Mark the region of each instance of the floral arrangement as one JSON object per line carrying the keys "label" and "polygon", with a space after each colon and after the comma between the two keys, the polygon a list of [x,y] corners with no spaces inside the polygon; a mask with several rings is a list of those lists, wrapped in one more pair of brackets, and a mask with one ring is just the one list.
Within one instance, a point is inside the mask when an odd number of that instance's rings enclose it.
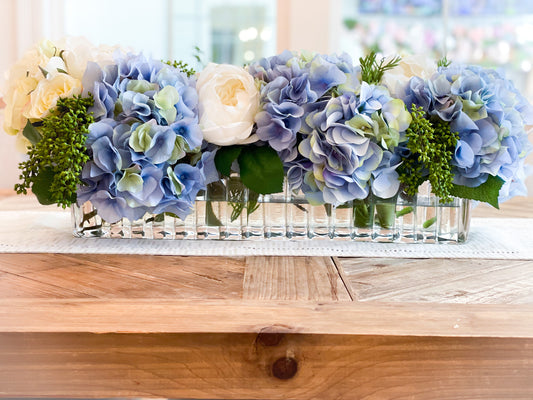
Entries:
{"label": "floral arrangement", "polygon": [[104,220],[114,222],[124,218],[134,221],[147,213],[172,215],[184,219],[191,211],[198,195],[225,176],[238,173],[243,185],[256,196],[281,192],[285,180],[292,193],[302,193],[309,204],[339,206],[373,197],[383,199],[414,195],[422,183],[429,181],[440,201],[449,202],[453,196],[487,202],[494,205],[514,195],[525,194],[526,157],[532,150],[526,127],[533,122],[533,108],[510,82],[491,69],[408,58],[378,59],[374,52],[354,63],[347,54],[331,55],[284,52],[243,67],[210,64],[197,73],[182,62],[165,62],[114,48],[98,48],[70,41],[54,43],[45,40],[34,48],[8,72],[4,131],[18,136],[29,156],[21,165],[21,182],[15,186],[19,194],[31,189],[41,203],[65,206],[90,201]]}

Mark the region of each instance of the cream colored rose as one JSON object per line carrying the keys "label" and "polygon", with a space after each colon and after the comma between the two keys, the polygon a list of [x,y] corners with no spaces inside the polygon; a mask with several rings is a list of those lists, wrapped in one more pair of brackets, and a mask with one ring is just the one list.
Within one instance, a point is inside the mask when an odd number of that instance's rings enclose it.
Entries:
{"label": "cream colored rose", "polygon": [[257,140],[256,134],[250,137],[254,123],[254,119],[259,107],[259,94],[252,76],[242,68],[232,65],[211,63],[200,73],[196,84],[199,97],[199,123],[203,133],[204,139],[208,142],[223,146],[251,143]]}
{"label": "cream colored rose", "polygon": [[117,46],[102,46],[96,47],[84,37],[67,37],[57,41],[57,48],[64,50],[61,55],[65,63],[68,74],[76,78],[81,80],[89,61],[93,61],[97,63],[102,67],[113,62],[113,54],[120,48]]}
{"label": "cream colored rose", "polygon": [[411,56],[402,57],[399,65],[391,70],[386,71],[383,77],[382,82],[389,90],[393,96],[399,95],[400,89],[405,86],[410,79],[415,76],[424,79],[430,78],[437,71],[437,65],[435,61],[424,56],[415,56],[411,55]]}
{"label": "cream colored rose", "polygon": [[35,89],[30,96],[31,100],[30,107],[24,114],[25,117],[32,120],[42,119],[48,115],[50,110],[55,107],[59,98],[71,97],[80,94],[82,88],[81,81],[65,74],[60,73],[51,79],[44,79],[40,81]]}
{"label": "cream colored rose", "polygon": [[30,94],[38,84],[37,80],[31,77],[27,77],[16,81],[16,84],[10,88],[11,90],[7,92],[5,97],[6,107],[4,113],[4,129],[8,134],[15,135],[26,125],[27,118],[23,115],[25,110],[29,108],[31,99]]}

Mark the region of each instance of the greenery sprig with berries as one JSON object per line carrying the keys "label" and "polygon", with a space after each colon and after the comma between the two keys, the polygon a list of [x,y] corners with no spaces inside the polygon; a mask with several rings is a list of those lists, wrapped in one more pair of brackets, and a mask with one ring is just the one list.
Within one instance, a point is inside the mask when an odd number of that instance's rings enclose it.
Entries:
{"label": "greenery sprig with berries", "polygon": [[80,176],[83,165],[89,160],[85,145],[89,126],[94,120],[88,110],[93,104],[93,98],[76,96],[71,98],[58,99],[56,108],[51,111],[50,115],[44,118],[41,126],[33,126],[29,120],[22,134],[30,141],[31,145],[28,151],[28,160],[20,163],[18,168],[22,171],[20,178],[22,182],[15,185],[16,192],[26,194],[29,188],[35,194],[41,204],[52,204],[56,203],[64,208],[69,206],[76,201],[77,186],[81,184]]}

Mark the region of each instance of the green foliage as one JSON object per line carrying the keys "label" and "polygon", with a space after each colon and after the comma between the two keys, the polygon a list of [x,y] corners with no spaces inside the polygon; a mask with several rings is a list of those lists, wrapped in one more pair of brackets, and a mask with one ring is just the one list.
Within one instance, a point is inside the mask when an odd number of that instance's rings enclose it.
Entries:
{"label": "green foliage", "polygon": [[504,182],[501,178],[495,176],[489,175],[486,182],[476,187],[470,187],[455,185],[451,188],[451,193],[453,196],[485,202],[491,205],[497,209],[499,209],[499,205],[498,200],[499,192]]}
{"label": "green foliage", "polygon": [[278,193],[282,191],[284,175],[283,164],[275,150],[266,146],[259,147],[255,146],[249,146],[242,150],[238,158],[241,180],[248,188],[257,193],[264,194]]}
{"label": "green foliage", "polygon": [[398,56],[387,62],[385,62],[385,58],[383,58],[378,62],[376,59],[377,55],[375,51],[371,51],[366,57],[359,59],[361,68],[361,73],[362,81],[366,82],[369,84],[379,84],[385,72],[399,65],[401,58]]}
{"label": "green foliage", "polygon": [[356,20],[352,18],[347,18],[343,20],[343,24],[347,30],[353,30],[357,25],[357,20]]}
{"label": "green foliage", "polygon": [[39,131],[34,127],[26,126],[23,133],[33,144],[28,152],[29,159],[18,165],[22,172],[20,176],[22,183],[16,184],[15,191],[26,194],[30,188],[42,204],[51,204],[56,203],[64,208],[76,201],[76,194],[77,186],[81,184],[80,177],[82,168],[89,158],[86,152],[85,142],[88,131],[88,127],[94,120],[88,109],[93,103],[92,98],[77,97],[58,99],[57,107],[43,121]]}
{"label": "green foliage", "polygon": [[182,61],[178,61],[174,60],[175,61],[166,61],[165,63],[171,66],[180,70],[180,71],[185,73],[189,77],[196,74],[196,71],[186,63]]}
{"label": "green foliage", "polygon": [[42,136],[36,127],[33,126],[29,120],[28,120],[26,125],[24,129],[23,130],[23,136],[33,145],[34,145],[39,142],[42,138]]}
{"label": "green foliage", "polygon": [[204,55],[203,51],[197,46],[194,46],[194,49],[193,56],[197,61],[200,65],[205,65],[205,63],[202,59],[202,58]]}
{"label": "green foliage", "polygon": [[420,185],[428,179],[431,184],[433,193],[441,198],[440,202],[445,203],[451,201],[453,182],[453,176],[451,162],[459,134],[450,131],[449,123],[439,120],[428,120],[423,109],[412,105],[412,122],[406,132],[408,140],[407,146],[411,152],[410,156],[403,161],[398,170],[400,182],[405,186],[405,192],[409,195],[415,195]]}
{"label": "green foliage", "polygon": [[443,57],[437,61],[437,66],[440,67],[448,67],[451,63],[451,61],[447,60],[446,56]]}
{"label": "green foliage", "polygon": [[232,163],[236,160],[244,147],[237,145],[233,146],[227,146],[219,148],[215,156],[215,165],[217,169],[222,175],[226,176],[230,176]]}
{"label": "green foliage", "polygon": [[228,204],[233,208],[230,218],[233,223],[242,213],[245,208],[248,216],[255,211],[256,211],[259,206],[258,202],[259,194],[248,188],[248,197],[245,196],[245,187],[239,178],[235,177],[236,178],[229,178],[227,182],[228,200]]}
{"label": "green foliage", "polygon": [[218,148],[215,158],[215,165],[218,171],[223,175],[229,177],[231,173],[231,166],[236,159],[239,166],[240,176],[243,184],[253,192],[257,194],[265,194],[278,193],[282,191],[282,187],[284,175],[283,165],[276,151],[269,147],[265,146],[246,146],[237,145]]}

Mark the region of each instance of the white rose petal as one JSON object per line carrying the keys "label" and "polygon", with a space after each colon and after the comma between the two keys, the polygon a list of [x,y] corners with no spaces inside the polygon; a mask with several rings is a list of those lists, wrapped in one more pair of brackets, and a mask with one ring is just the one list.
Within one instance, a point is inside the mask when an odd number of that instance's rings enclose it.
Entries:
{"label": "white rose petal", "polygon": [[418,55],[416,56],[410,55],[402,58],[398,66],[385,72],[381,83],[388,88],[392,96],[396,97],[400,95],[401,90],[408,82],[413,77],[419,77],[423,79],[428,79],[437,71],[437,65],[435,61],[427,57]]}
{"label": "white rose petal", "polygon": [[29,119],[38,120],[43,118],[49,115],[51,109],[55,107],[59,98],[65,98],[80,94],[81,92],[81,81],[66,74],[60,74],[50,79],[42,79],[30,96],[31,102],[31,106],[28,110],[24,112],[24,116]]}

